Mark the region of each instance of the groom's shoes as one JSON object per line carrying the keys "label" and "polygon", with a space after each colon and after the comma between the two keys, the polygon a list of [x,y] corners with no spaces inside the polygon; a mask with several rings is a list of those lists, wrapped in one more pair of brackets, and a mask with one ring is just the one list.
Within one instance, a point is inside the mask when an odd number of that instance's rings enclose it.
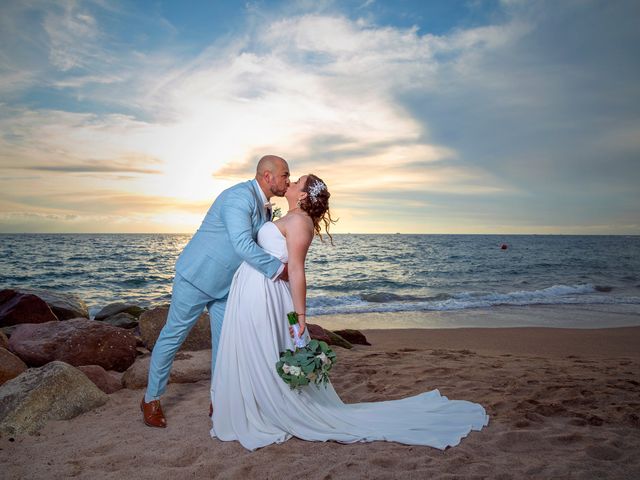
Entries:
{"label": "groom's shoes", "polygon": [[145,424],[151,427],[164,428],[166,427],[166,420],[163,413],[159,400],[154,400],[150,402],[146,403],[144,397],[143,397],[141,401],[140,407],[143,414],[143,420]]}

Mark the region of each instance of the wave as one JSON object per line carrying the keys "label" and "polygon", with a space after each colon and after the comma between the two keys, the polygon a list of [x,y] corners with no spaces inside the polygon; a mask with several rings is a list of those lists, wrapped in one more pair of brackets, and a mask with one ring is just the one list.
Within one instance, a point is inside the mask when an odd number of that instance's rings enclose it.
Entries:
{"label": "wave", "polygon": [[531,291],[521,290],[505,293],[495,293],[463,292],[451,295],[443,294],[434,297],[422,298],[403,296],[387,293],[354,295],[333,297],[321,296],[308,299],[309,311],[310,315],[323,315],[349,313],[395,312],[406,311],[441,311],[477,308],[485,308],[502,305],[521,306],[547,304],[551,305],[572,304],[640,304],[640,297],[630,296],[619,297],[602,294],[610,290],[590,284],[579,285],[555,285],[544,289]]}

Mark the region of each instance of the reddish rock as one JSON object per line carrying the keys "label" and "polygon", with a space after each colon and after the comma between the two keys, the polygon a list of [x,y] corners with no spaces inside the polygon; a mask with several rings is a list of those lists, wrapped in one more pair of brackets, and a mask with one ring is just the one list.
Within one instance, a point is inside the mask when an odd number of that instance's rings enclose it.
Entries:
{"label": "reddish rock", "polygon": [[46,302],[59,320],[64,320],[76,318],[89,318],[89,312],[86,303],[77,295],[70,293],[55,292],[47,290],[25,289],[20,292],[36,295]]}
{"label": "reddish rock", "polygon": [[0,347],[3,348],[8,349],[8,338],[2,330],[0,330]]}
{"label": "reddish rock", "polygon": [[331,340],[325,329],[318,325],[308,323],[306,326],[309,332],[310,338],[318,340],[323,341],[329,344]]}
{"label": "reddish rock", "polygon": [[119,378],[117,378],[112,374],[106,371],[105,369],[98,365],[87,365],[78,367],[78,369],[84,373],[99,389],[108,394],[109,394],[122,389],[122,384]]}
{"label": "reddish rock", "polygon": [[318,325],[307,323],[306,326],[309,332],[310,338],[318,340],[323,341],[330,345],[339,346],[348,349],[352,349],[353,345],[339,335]]}
{"label": "reddish rock", "polygon": [[[163,326],[165,325],[169,308],[168,306],[161,306],[145,311],[140,315],[138,325],[143,343],[150,350],[152,350]],[[181,351],[191,351],[211,349],[211,340],[210,319],[208,313],[204,312],[200,317],[189,333],[185,341],[180,348]]]}
{"label": "reddish rock", "polygon": [[29,366],[40,366],[55,360],[59,360],[75,366],[88,365],[99,365],[108,370],[124,371],[133,363],[136,357],[136,338],[130,331],[95,321],[81,318],[59,322],[51,322],[40,324],[24,324],[17,327],[9,339],[10,350],[20,357]]}
{"label": "reddish rock", "polygon": [[350,329],[346,329],[342,330],[337,330],[333,332],[337,334],[352,344],[371,345],[367,340],[364,334],[358,330]]}
{"label": "reddish rock", "polygon": [[0,327],[28,323],[44,323],[58,320],[58,319],[46,302],[34,294],[20,292],[15,290],[5,289],[0,292]]}
{"label": "reddish rock", "polygon": [[350,342],[346,340],[341,336],[334,332],[329,330],[325,330],[330,340],[328,343],[330,345],[339,346],[343,348],[350,349],[354,347]]}
{"label": "reddish rock", "polygon": [[4,348],[0,347],[0,385],[18,376],[28,368],[26,364],[19,358]]}

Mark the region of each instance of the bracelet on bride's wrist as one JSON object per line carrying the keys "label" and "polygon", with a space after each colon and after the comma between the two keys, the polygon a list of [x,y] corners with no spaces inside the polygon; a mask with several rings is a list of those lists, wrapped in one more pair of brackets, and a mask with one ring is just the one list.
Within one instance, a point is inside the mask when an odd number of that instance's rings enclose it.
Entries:
{"label": "bracelet on bride's wrist", "polygon": [[304,313],[298,313],[296,312],[298,316],[306,316],[306,314]]}

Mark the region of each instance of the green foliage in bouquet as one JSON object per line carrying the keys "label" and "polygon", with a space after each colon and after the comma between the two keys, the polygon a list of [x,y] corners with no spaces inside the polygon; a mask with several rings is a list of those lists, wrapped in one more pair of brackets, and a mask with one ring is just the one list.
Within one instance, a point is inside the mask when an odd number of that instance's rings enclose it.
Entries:
{"label": "green foliage in bouquet", "polygon": [[279,376],[293,389],[299,388],[310,383],[327,385],[329,378],[328,374],[336,360],[336,355],[326,342],[320,341],[313,339],[304,347],[295,349],[295,351],[289,350],[280,353],[280,359],[276,364],[276,370]]}

